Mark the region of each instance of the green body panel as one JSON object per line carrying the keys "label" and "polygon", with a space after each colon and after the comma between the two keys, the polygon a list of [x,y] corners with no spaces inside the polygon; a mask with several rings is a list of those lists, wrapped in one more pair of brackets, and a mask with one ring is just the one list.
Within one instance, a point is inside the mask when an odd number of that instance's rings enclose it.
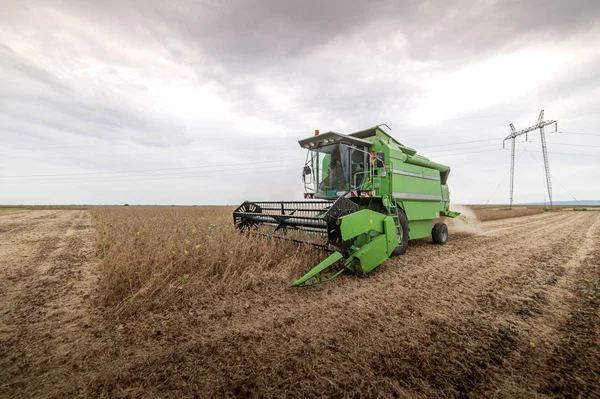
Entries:
{"label": "green body panel", "polygon": [[409,240],[419,239],[421,238],[430,237],[432,233],[432,224],[431,220],[421,220],[417,221],[413,221],[409,223],[410,229],[409,236]]}
{"label": "green body panel", "polygon": [[355,272],[361,274],[365,274],[370,272],[386,260],[388,259],[389,255],[387,252],[388,247],[386,237],[383,235],[379,235],[373,239],[370,243],[361,247],[352,255],[353,261],[352,267]]}
{"label": "green body panel", "polygon": [[[352,265],[355,272],[365,274],[370,272],[386,260],[397,246],[397,239],[396,228],[392,216],[386,216],[377,227],[382,227],[382,234],[377,235],[368,242],[364,244],[350,257],[355,259]],[[376,211],[371,213],[377,214]]]}
{"label": "green body panel", "polygon": [[413,221],[431,220],[439,217],[439,213],[442,205],[439,201],[419,201],[405,200],[403,201],[399,201],[401,207],[405,212],[409,221],[409,223]]}
{"label": "green body panel", "polygon": [[341,235],[343,240],[346,241],[350,239],[366,233],[372,231],[380,233],[384,233],[384,228],[383,221],[389,217],[381,213],[366,209],[364,209],[346,216],[341,217],[339,221],[341,228]]}

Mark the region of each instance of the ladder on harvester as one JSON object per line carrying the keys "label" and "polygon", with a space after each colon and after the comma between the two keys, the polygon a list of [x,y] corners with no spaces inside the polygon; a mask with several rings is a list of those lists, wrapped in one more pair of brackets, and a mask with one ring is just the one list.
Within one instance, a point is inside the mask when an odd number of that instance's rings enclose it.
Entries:
{"label": "ladder on harvester", "polygon": [[402,229],[399,218],[399,213],[397,204],[395,198],[392,196],[386,196],[384,195],[382,199],[388,213],[393,218],[395,227],[396,227],[396,231],[401,233]]}

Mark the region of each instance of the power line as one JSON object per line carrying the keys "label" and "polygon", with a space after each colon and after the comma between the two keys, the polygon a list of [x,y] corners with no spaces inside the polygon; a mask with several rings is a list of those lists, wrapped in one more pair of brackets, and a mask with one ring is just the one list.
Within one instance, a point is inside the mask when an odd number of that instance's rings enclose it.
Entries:
{"label": "power line", "polygon": [[[24,182],[53,181],[71,181],[75,182],[80,181],[116,181],[120,179],[155,177],[176,177],[199,176],[212,173],[225,173],[241,171],[245,171],[249,169],[257,170],[268,169],[276,169],[276,167],[270,165],[266,166],[253,166],[241,168],[225,169],[185,172],[179,172],[154,175],[142,175],[104,176],[78,176],[56,177],[47,179],[45,178],[34,177],[27,180],[11,178],[1,182],[11,182],[20,181]],[[293,165],[281,165],[284,167],[289,167]]]}
{"label": "power line", "polygon": [[[555,145],[569,146],[580,147],[590,147],[599,148],[600,146],[600,145],[596,145],[578,144],[560,143],[550,143],[548,144]],[[529,142],[527,142],[518,142],[521,144],[525,144]]]}
{"label": "power line", "polygon": [[[551,175],[551,178],[555,180],[579,205],[581,205],[579,201],[561,184],[555,176]],[[526,149],[523,145],[523,148],[538,164],[539,165],[543,167],[543,165]]]}
{"label": "power line", "polygon": [[[427,154],[438,153],[467,150],[471,149],[486,148],[494,147],[498,149],[498,145],[493,144],[495,145],[471,146],[473,147],[458,148],[446,150],[444,150],[428,151]],[[497,139],[494,141],[498,141]]]}
{"label": "power line", "polygon": [[[458,146],[457,148],[453,148],[446,150],[437,150],[429,152],[428,153],[448,152],[466,150],[474,148],[494,147],[493,145],[479,146],[463,147],[464,144],[494,141],[498,139],[487,139],[483,140],[478,140],[455,143],[451,143],[420,147],[418,148],[432,148],[442,146]],[[275,146],[267,146],[263,145],[256,147],[244,147],[243,150],[258,149],[263,149],[267,150],[279,148],[287,148],[289,145]],[[196,152],[209,152],[213,153],[220,150],[218,149],[200,149],[202,150],[187,149],[187,151]],[[36,159],[30,157],[26,158],[16,157],[5,157],[4,160],[24,160],[26,159],[31,160]],[[150,155],[156,155],[156,152],[146,152],[142,153],[136,152],[135,155],[145,154]],[[63,155],[62,157],[42,158],[42,160],[53,159],[66,159]],[[111,154],[109,158],[113,159],[115,154]],[[77,157],[68,157],[71,158],[79,158]],[[95,155],[96,159],[99,156]]]}
{"label": "power line", "polygon": [[[446,152],[456,150],[464,150],[474,148],[482,148],[485,146],[477,147],[468,147],[462,148],[462,145],[494,141],[498,139],[485,139],[481,140],[475,140],[451,143],[431,145],[427,146],[419,146],[420,149],[427,148],[458,146],[460,148],[453,148],[446,150],[429,152],[427,153],[442,152]],[[74,146],[52,147],[33,147],[13,148],[16,149],[48,149],[71,148],[88,148],[109,147],[120,146],[141,145],[132,143],[130,144],[119,144],[100,146],[96,145],[86,146]],[[257,147],[244,147],[244,149],[263,149],[284,148],[288,145],[276,146],[266,146],[262,145]],[[558,133],[583,135],[592,136],[600,136],[600,134],[577,132],[567,132],[559,131]],[[197,152],[213,152],[219,150],[211,149],[195,149],[187,148],[186,151]],[[275,133],[271,134],[259,134],[253,135],[263,137],[276,135],[285,138],[291,137],[289,133],[279,135]],[[254,136],[243,136],[237,138],[231,137],[227,137],[223,139],[239,140],[249,139]],[[155,152],[146,152],[142,153],[136,152],[136,155],[153,155],[158,154]],[[552,143],[553,145],[586,146],[582,145],[561,143]],[[21,159],[36,159],[34,158],[10,157],[4,159],[14,160]],[[189,142],[174,143],[177,145],[188,145],[191,143]],[[64,159],[65,157],[61,157],[43,158],[46,159]],[[157,150],[172,150],[175,148],[159,148]],[[300,135],[300,133],[293,133],[293,135]],[[600,146],[587,146],[590,147],[600,147]],[[193,141],[199,141],[199,139]],[[110,154],[113,156],[116,154]],[[205,141],[205,139],[200,139]]]}
{"label": "power line", "polygon": [[[37,183],[60,182],[78,182],[103,181],[107,182],[130,181],[138,181],[144,178],[168,177],[175,178],[204,176],[206,173],[223,172],[235,172],[239,170],[247,170],[248,168],[241,169],[237,168],[223,170],[222,168],[228,168],[234,166],[248,166],[252,169],[271,169],[273,166],[259,167],[254,165],[280,163],[300,162],[304,159],[285,159],[283,160],[259,161],[253,162],[229,164],[216,164],[187,167],[148,169],[128,170],[101,172],[52,174],[17,175],[5,176],[0,176],[0,182],[5,183]],[[149,173],[150,172],[160,172],[160,174],[153,176],[144,175],[138,176],[127,176],[131,174]],[[443,155],[445,156],[460,155],[482,152],[486,151],[473,151],[460,153]],[[197,169],[205,169],[208,168],[219,168],[222,170],[213,170],[191,171]],[[174,173],[162,173],[162,172],[178,171]],[[189,170],[191,172],[181,172]],[[135,180],[130,180],[135,177]]]}
{"label": "power line", "polygon": [[[261,132],[247,133],[242,136],[235,136],[203,137],[192,137],[187,141],[168,143],[171,145],[189,145],[195,142],[206,141],[236,140],[245,139],[251,139],[254,137],[264,137],[275,136],[285,138],[301,136],[306,135],[310,135],[310,129],[305,132],[279,132],[267,133]],[[150,144],[138,143],[113,143],[109,144],[78,145],[33,147],[12,147],[7,150],[35,150],[42,149],[49,150],[56,149],[79,148],[93,148],[104,147],[127,146],[135,145],[146,146]],[[437,121],[439,122],[495,118],[510,115],[508,114],[498,114],[494,115],[490,115],[450,118]],[[579,132],[564,132],[562,131],[558,133],[600,136],[600,134]],[[459,143],[444,144],[429,146],[423,146],[419,148],[425,148],[450,145]],[[490,138],[489,140],[481,140],[465,142],[461,143],[472,143],[495,140]],[[396,124],[396,126],[414,126],[410,124]],[[579,115],[600,115],[594,112]],[[352,108],[349,106],[336,109],[347,109]],[[530,113],[521,113],[518,115],[524,115]]]}
{"label": "power line", "polygon": [[[42,178],[51,177],[58,178],[53,180],[63,180],[75,182],[88,177],[96,181],[120,181],[117,179],[136,177],[134,176],[104,176],[102,175],[123,174],[134,174],[154,172],[178,171],[198,169],[215,168],[226,168],[234,166],[240,166],[277,163],[299,162],[302,159],[284,159],[280,160],[258,161],[244,163],[226,164],[215,164],[187,167],[148,169],[128,170],[101,172],[93,172],[50,174],[18,175],[0,176],[0,182],[9,183],[34,183]],[[454,148],[446,150],[437,150],[429,152],[437,154],[440,157],[455,156],[487,152],[498,151],[501,149],[494,149],[453,153],[453,151],[494,147],[494,145],[484,145],[459,148]],[[160,177],[173,176],[173,178],[198,177],[200,172],[182,173],[162,173],[153,177]],[[495,140],[496,139],[485,139],[446,144],[442,144],[422,147],[420,148],[429,148],[448,145],[456,145],[461,146],[465,144],[484,142]],[[600,157],[599,155],[575,153],[553,152],[550,154],[579,156],[590,157]],[[217,171],[211,170],[204,170],[205,173],[218,172],[236,172],[238,169],[230,169]],[[16,182],[6,181],[6,179],[27,179],[29,180]],[[565,143],[553,143],[553,145],[572,145]],[[591,147],[600,147],[598,146],[574,145],[572,146]],[[266,149],[272,148],[267,146],[259,147]],[[152,176],[140,175],[141,178]],[[43,182],[49,182],[45,178]],[[257,167],[251,169],[262,169]]]}
{"label": "power line", "polygon": [[[600,137],[600,134],[592,133],[576,132],[572,132],[559,131],[555,132],[549,132],[547,139],[555,136],[559,136],[564,134],[567,135],[579,135],[595,137]],[[536,142],[537,138],[538,137],[534,137],[534,138],[528,140],[523,143],[532,142]],[[553,143],[549,143],[552,144],[556,144],[571,145],[573,144]]]}
{"label": "power line", "polygon": [[467,144],[485,142],[494,141],[498,141],[498,139],[494,138],[495,139],[476,140],[472,141],[468,141],[451,143],[443,144],[439,144],[427,146],[421,146],[418,148],[428,148],[446,146],[458,145],[463,144]]}
{"label": "power line", "polygon": [[[459,142],[453,143],[439,144],[427,146],[419,146],[419,148],[447,147],[450,146],[465,144],[479,143],[484,142],[496,141],[499,139],[485,139],[483,140],[479,140]],[[555,133],[574,134],[594,136],[600,136],[600,134],[589,133],[567,132],[559,131]],[[554,145],[556,144],[561,145],[571,145],[573,144],[554,143],[550,143]],[[572,145],[575,146],[586,146],[584,145]],[[590,146],[593,147],[600,147],[600,146]],[[479,148],[477,147],[469,147],[472,148]]]}
{"label": "power line", "polygon": [[[206,137],[191,137],[191,140],[180,142],[168,143],[172,145],[189,145],[195,142],[202,141],[238,140],[247,138],[251,139],[258,136],[263,137],[275,136],[285,138],[310,135],[310,129],[305,132],[281,132],[265,133],[261,132],[247,133],[245,135],[236,137],[232,136]],[[35,147],[13,147],[8,150],[26,150],[49,149],[84,148],[112,147],[119,146],[128,146],[135,145],[148,146],[148,144],[140,143],[114,143],[110,144],[78,145],[71,146]],[[510,114],[498,114],[494,115],[489,115],[465,117],[450,118],[439,120],[439,122],[480,119],[487,119],[507,116]],[[481,140],[437,145],[420,147],[424,148],[465,143],[474,143],[478,142],[491,141],[496,139],[490,139],[486,140]],[[410,124],[396,124],[396,126],[414,126]],[[349,110],[350,106],[341,108]],[[527,113],[521,113],[518,115],[524,115]]]}
{"label": "power line", "polygon": [[[301,134],[294,134],[294,136],[289,135],[267,134],[262,135],[258,135],[235,137],[229,137],[214,139],[199,139],[183,142],[169,143],[171,147],[157,147],[144,144],[134,143],[119,143],[103,145],[92,145],[70,146],[39,147],[13,147],[8,150],[48,150],[59,149],[82,148],[118,147],[123,146],[140,146],[156,148],[160,150],[169,149],[176,146],[183,145],[192,145],[199,141],[210,141],[233,140],[251,139],[257,136],[277,136],[283,139],[288,139],[291,137],[298,136]],[[445,146],[450,146],[484,142],[497,141],[497,139],[487,139],[483,140],[478,140],[440,144],[425,146],[419,146],[419,148],[429,148]]]}
{"label": "power line", "polygon": [[[219,146],[217,147],[194,149],[188,148],[183,150],[179,149],[176,151],[182,152],[186,151],[199,154],[222,152],[231,153],[231,147],[225,146]],[[287,143],[286,145],[272,146],[267,146],[263,145],[250,147],[244,146],[239,148],[239,154],[252,150],[259,151],[265,149],[269,150],[283,148],[291,148]],[[2,157],[6,160],[36,160],[40,159],[44,160],[53,159],[66,159],[64,158],[75,159],[79,156],[74,156],[70,156],[42,157],[41,158],[27,157]],[[166,156],[156,151],[154,152],[135,152],[134,155],[159,155]],[[106,158],[114,159],[116,155],[122,155],[112,153],[108,156],[102,156]],[[171,151],[176,150],[173,148],[165,148],[158,151]],[[97,154],[93,154],[95,158],[101,158]],[[129,156],[132,154],[128,153],[123,155]]]}
{"label": "power line", "polygon": [[[60,178],[44,180],[37,180],[3,181],[2,184],[13,184],[32,183],[36,184],[45,183],[79,183],[102,182],[129,182],[134,181],[163,180],[189,178],[214,177],[221,176],[234,176],[241,173],[232,173],[230,172],[246,171],[249,169],[244,167],[243,169],[215,170],[203,172],[179,173],[171,175],[164,174],[152,176],[113,176],[115,177],[103,176],[93,177],[90,179],[80,177],[70,178]],[[254,174],[258,172],[263,173],[263,169],[270,169],[271,172],[288,170],[290,171],[297,170],[297,168],[283,169],[274,169],[269,166],[264,167],[252,167],[252,171],[242,174]],[[489,150],[473,151],[454,154],[440,155],[440,157],[455,156],[488,152],[494,152],[503,151],[500,149]],[[564,153],[556,153],[552,152],[551,155],[558,154],[575,155],[573,156],[586,155],[600,158],[600,156],[586,154]],[[542,152],[538,151],[527,150],[531,152]]]}
{"label": "power line", "polygon": [[[122,170],[118,171],[96,172],[67,173],[51,174],[12,175],[0,176],[0,181],[13,178],[37,180],[38,177],[55,177],[80,176],[94,176],[105,177],[101,175],[123,174],[144,173],[154,172],[175,171],[199,169],[234,166],[273,163],[280,163],[301,161],[303,159],[281,159],[283,160],[263,161],[249,162],[245,163],[225,164],[214,164],[189,167],[160,168],[152,169]],[[496,147],[492,145],[485,146],[480,146],[461,148],[454,148],[449,150],[437,151],[431,152],[434,153],[465,150],[475,148],[483,148]],[[466,153],[462,152],[455,154],[445,154],[448,155],[461,155]],[[264,146],[260,148],[269,149],[273,147]],[[476,142],[481,142],[477,140]]]}
{"label": "power line", "polygon": [[[261,167],[251,166],[246,168],[223,169],[215,170],[185,172],[180,172],[144,175],[135,175],[102,176],[70,177],[58,177],[46,179],[39,178],[21,179],[0,180],[0,183],[11,182],[16,182],[33,183],[49,181],[70,181],[74,182],[95,181],[119,181],[122,179],[159,177],[174,177],[172,178],[202,176],[212,173],[224,173],[251,170],[256,170],[273,169],[273,166],[263,166]],[[293,165],[280,165],[283,167],[290,167]]]}
{"label": "power line", "polygon": [[591,133],[577,132],[573,132],[559,131],[555,133],[562,134],[568,134],[577,135],[594,136],[600,136],[600,134],[596,133]]}
{"label": "power line", "polygon": [[[129,146],[143,146],[148,147],[147,145],[134,143],[123,144],[101,145],[77,146],[40,147],[30,147],[12,148],[9,150],[35,150],[42,149],[46,150],[76,148],[95,148],[106,147]],[[484,142],[497,141],[497,139],[485,139],[483,140],[478,140],[440,144],[425,146],[419,146],[419,148],[431,148],[445,146],[445,147],[458,145]],[[171,150],[178,145],[193,145],[195,141],[200,141],[200,140],[195,140],[179,143],[171,143],[176,145],[169,147],[151,147],[159,150]],[[227,139],[238,140],[251,139],[255,136],[244,136],[236,138],[224,138]],[[263,148],[266,146],[261,146],[257,147],[243,147],[246,149],[259,148]],[[142,153],[136,152],[136,154],[155,154],[155,152],[148,152]],[[277,147],[270,146],[267,148],[276,148],[287,147],[287,145],[283,146],[275,146]],[[281,138],[289,138],[292,136],[286,135],[282,135]],[[220,141],[220,139],[215,139],[215,141]],[[270,135],[261,135],[265,137]],[[63,157],[54,157],[58,159]],[[199,150],[191,150],[195,152]],[[214,150],[206,150],[210,152]],[[10,159],[18,159],[14,157]],[[201,140],[204,141],[208,140]]]}
{"label": "power line", "polygon": [[[78,159],[80,156],[60,156],[58,157],[42,157],[38,158],[30,157],[3,157],[4,160],[40,160],[40,161],[52,159]],[[270,150],[284,148],[292,148],[288,145],[270,146],[261,145],[256,147],[243,147],[242,150]],[[222,151],[230,152],[230,148],[204,149],[189,149],[189,148],[184,151],[199,153],[213,153]],[[441,150],[429,151],[429,153],[456,151],[464,150],[474,148],[482,148],[486,146],[483,146],[462,147],[462,144],[457,147],[446,150]],[[159,155],[159,152],[136,152],[135,155]],[[123,158],[117,155],[122,155],[120,154],[110,154],[110,156],[105,156],[103,157],[113,159],[117,158],[121,159]],[[444,146],[458,145],[458,143],[450,143]],[[473,141],[476,142],[480,142],[493,141],[491,140],[485,140],[481,141]],[[126,158],[131,156],[133,154],[124,154]],[[93,156],[97,159],[101,157],[96,154]],[[487,147],[492,147],[492,145],[487,145]],[[421,148],[430,148],[428,147],[418,147]],[[497,142],[497,139],[493,140]],[[436,148],[437,146],[431,146]]]}
{"label": "power line", "polygon": [[283,160],[279,160],[259,161],[244,163],[230,164],[232,163],[224,164],[213,164],[189,167],[166,168],[154,169],[130,170],[119,171],[99,172],[72,173],[64,174],[48,174],[26,175],[0,176],[0,178],[16,178],[39,177],[83,176],[107,174],[133,173],[152,172],[179,170],[200,169],[210,167],[220,167],[235,166],[259,164],[283,162],[298,162],[303,159],[285,159]]}
{"label": "power line", "polygon": [[[203,172],[177,173],[169,175],[162,174],[153,176],[141,175],[143,176],[112,176],[82,177],[64,178],[27,180],[3,181],[2,184],[49,184],[72,183],[76,184],[83,183],[100,183],[104,182],[109,183],[167,180],[206,178],[254,174],[259,173],[264,174],[263,169],[269,169],[269,173],[273,172],[294,171],[298,168],[289,168],[279,169],[268,166],[238,169],[220,170],[212,170]],[[484,150],[467,152],[454,154],[440,155],[440,157],[444,156],[454,156],[478,153],[503,151],[500,148],[493,150]],[[590,156],[600,158],[600,156],[588,154],[564,153],[556,153],[552,152],[551,155],[560,154],[579,156]],[[540,151],[528,150],[524,149],[529,152],[542,152]],[[296,160],[287,160],[291,162]],[[266,161],[256,163],[265,163]],[[181,168],[172,168],[176,170]],[[516,161],[518,162],[521,157]]]}
{"label": "power line", "polygon": [[[569,155],[576,156],[591,157],[600,158],[600,155],[589,154],[575,153],[554,152],[553,152],[549,152],[548,154],[555,155]],[[542,153],[542,151],[530,150],[529,151],[533,152]]]}
{"label": "power line", "polygon": [[453,156],[462,155],[471,154],[489,152],[493,152],[502,151],[502,149],[492,149],[490,150],[485,150],[475,151],[460,153],[443,154],[439,154],[436,156],[441,157]]}
{"label": "power line", "polygon": [[[186,179],[208,178],[219,177],[225,177],[243,175],[256,174],[258,171],[250,171],[235,173],[224,173],[217,171],[212,171],[218,174],[205,174],[181,176],[171,176],[167,177],[161,176],[144,176],[141,178],[124,178],[108,180],[104,179],[84,180],[79,181],[67,180],[45,180],[37,182],[27,181],[20,181],[4,182],[1,184],[28,184],[35,183],[36,185],[41,184],[51,184],[72,183],[76,184],[89,183],[114,183],[129,182],[152,181]],[[298,171],[298,168],[276,169],[270,168],[270,173],[275,173],[291,171]]]}
{"label": "power line", "polygon": [[[258,136],[279,136],[283,137],[288,136],[310,136],[312,129],[308,129],[307,131],[299,132],[275,132],[271,133],[257,132],[246,133],[244,137],[250,138]],[[93,148],[101,146],[132,145],[145,145],[143,144],[132,143],[130,144],[123,143],[121,144],[91,145],[75,146],[36,147],[23,147],[11,148],[11,150],[17,149],[21,150],[32,149],[50,149],[73,148]],[[510,114],[497,114],[493,115],[472,116],[453,118],[448,118],[437,121],[439,122],[463,120],[496,118],[503,116],[507,116]],[[223,140],[221,139],[232,140],[239,140],[240,137],[227,136],[223,137],[219,136],[218,138],[210,137],[192,137],[190,141],[174,143],[180,145],[188,145],[192,141]],[[325,106],[326,108],[341,109],[346,110],[352,108],[356,108],[356,106],[345,106],[341,107],[337,106]],[[362,102],[363,104],[367,103],[371,104],[379,104],[379,101],[375,100],[373,101]],[[399,123],[395,126],[415,126],[411,124]],[[527,113],[521,113],[518,115],[524,115]],[[333,129],[335,132],[337,129]]]}
{"label": "power line", "polygon": [[[301,135],[298,133],[286,134],[274,133],[248,133],[237,137],[231,136],[225,136],[202,138],[191,137],[190,140],[178,142],[170,142],[167,144],[171,147],[186,145],[192,145],[199,142],[214,141],[223,141],[242,140],[246,139],[251,140],[256,137],[268,137],[275,136],[279,138],[287,139]],[[116,147],[119,146],[133,146],[156,147],[156,142],[154,146],[150,143],[135,143],[119,143],[103,144],[81,145],[52,146],[34,147],[12,147],[8,150],[50,150],[59,149],[82,148]],[[166,147],[157,147],[161,149]]]}
{"label": "power line", "polygon": [[[486,206],[488,204],[495,194],[499,188],[510,174],[510,170],[508,171],[504,177],[500,182],[493,192],[489,198],[486,202]],[[518,158],[515,164],[516,165],[518,164],[524,153],[521,153]]]}
{"label": "power line", "polygon": [[[247,170],[248,168],[239,169],[217,170],[213,170],[202,172],[189,172],[191,173],[179,172],[170,174],[166,173],[154,176],[147,176],[143,175],[131,180],[136,176],[95,176],[106,174],[133,173],[148,172],[195,169],[207,167],[222,167],[280,162],[297,162],[303,160],[291,160],[265,161],[237,164],[212,165],[193,167],[174,168],[152,169],[123,171],[87,173],[64,174],[42,175],[14,176],[4,176],[0,177],[2,183],[44,183],[57,182],[62,183],[67,182],[71,182],[75,183],[80,182],[109,182],[132,181],[143,181],[145,177],[151,180],[159,180],[158,177],[177,178],[196,177],[207,176],[206,173],[212,173],[229,172],[225,175],[235,175],[235,173],[228,173],[240,170]],[[448,154],[443,156],[448,156],[487,152],[487,151],[475,151],[454,154]],[[255,170],[266,169],[272,169],[272,166],[250,167]],[[47,177],[54,177],[54,179],[41,179]],[[488,151],[501,151],[500,148]],[[14,181],[16,179],[20,180]]]}

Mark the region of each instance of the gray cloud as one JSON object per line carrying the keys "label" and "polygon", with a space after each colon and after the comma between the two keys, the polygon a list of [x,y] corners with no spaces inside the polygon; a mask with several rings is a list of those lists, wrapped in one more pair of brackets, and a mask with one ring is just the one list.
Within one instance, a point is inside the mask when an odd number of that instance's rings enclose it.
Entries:
{"label": "gray cloud", "polygon": [[[418,2],[376,1],[285,2],[276,0],[215,2],[177,1],[153,1],[55,2],[29,1],[6,5],[0,21],[0,134],[5,148],[98,144],[93,153],[72,149],[16,153],[15,160],[3,159],[2,168],[33,174],[43,165],[60,173],[71,169],[101,171],[139,168],[140,164],[166,167],[247,160],[302,157],[294,140],[316,128],[352,131],[386,121],[403,142],[418,147],[434,143],[506,136],[508,123],[529,125],[541,106],[549,110],[549,117],[562,118],[596,110],[599,58],[597,46],[600,5],[597,1],[440,1]],[[436,154],[447,163],[486,165],[482,191],[491,191],[503,174],[505,153],[464,155]],[[249,184],[243,176],[227,182],[218,181],[220,196],[209,200],[202,190],[188,187],[181,195],[189,202],[230,202],[234,195],[228,191],[231,186]],[[482,200],[478,193],[460,179],[461,166],[453,167],[456,180],[455,195],[465,203]],[[518,58],[541,51],[551,61],[537,65],[540,74],[551,78],[537,80],[532,58]],[[301,192],[296,173],[288,173],[281,192]],[[118,191],[99,185],[89,191],[110,202]],[[162,201],[165,196],[145,187],[138,201]],[[583,123],[571,118],[572,128],[584,129],[599,120],[592,115]],[[47,201],[56,201],[78,190],[66,189]],[[270,178],[264,174],[254,185],[269,188]],[[514,62],[523,62],[522,69],[509,69]],[[490,172],[489,159],[501,164]],[[33,165],[30,159],[47,159]],[[219,141],[220,136],[238,139]],[[26,189],[19,198],[28,199]]]}
{"label": "gray cloud", "polygon": [[[169,2],[65,2],[63,6],[71,8],[82,18],[98,18],[113,27],[124,29],[141,26],[153,34],[154,39],[169,47],[168,38],[174,36],[201,49],[211,57],[233,69],[241,68],[247,73],[251,67],[262,68],[308,56],[318,46],[338,38],[357,36],[366,42],[400,32],[406,40],[410,56],[419,60],[455,59],[466,56],[479,57],[508,48],[520,47],[532,41],[549,42],[578,34],[594,26],[598,19],[600,4],[595,0],[559,1],[451,1],[404,2],[392,1],[333,1],[283,2],[275,0],[248,1],[238,0],[224,3],[185,1],[173,5]],[[189,58],[185,53],[173,51],[182,60]]]}
{"label": "gray cloud", "polygon": [[9,84],[0,87],[0,102],[3,106],[0,110],[0,116],[4,116],[0,125],[9,130],[19,130],[18,125],[20,121],[37,129],[48,129],[93,138],[108,137],[132,140],[151,145],[166,145],[181,132],[181,128],[171,122],[168,126],[150,115],[122,106],[108,105],[100,100],[86,98],[79,93],[76,87],[71,87],[49,71],[35,65],[22,57],[8,46],[0,42],[0,57],[3,62],[5,77],[26,81],[26,85],[13,86]]}

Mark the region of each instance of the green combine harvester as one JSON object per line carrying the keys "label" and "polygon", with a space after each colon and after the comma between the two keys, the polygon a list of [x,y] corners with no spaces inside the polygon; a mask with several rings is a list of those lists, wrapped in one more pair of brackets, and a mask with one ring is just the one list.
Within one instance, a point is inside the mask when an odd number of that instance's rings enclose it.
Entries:
{"label": "green combine harvester", "polygon": [[[300,146],[308,150],[307,159],[302,174],[305,187],[304,201],[262,202],[247,201],[234,210],[233,216],[236,227],[244,231],[254,231],[273,237],[319,246],[334,253],[292,284],[295,286],[308,286],[331,280],[347,270],[365,276],[390,257],[405,253],[409,240],[432,236],[433,244],[444,245],[448,239],[448,227],[443,223],[432,224],[439,216],[455,217],[460,214],[451,211],[448,184],[450,167],[430,161],[415,150],[398,142],[379,126],[346,135],[333,132],[320,134],[316,130],[314,136],[299,141]],[[264,230],[264,226],[276,227],[267,234]]]}

